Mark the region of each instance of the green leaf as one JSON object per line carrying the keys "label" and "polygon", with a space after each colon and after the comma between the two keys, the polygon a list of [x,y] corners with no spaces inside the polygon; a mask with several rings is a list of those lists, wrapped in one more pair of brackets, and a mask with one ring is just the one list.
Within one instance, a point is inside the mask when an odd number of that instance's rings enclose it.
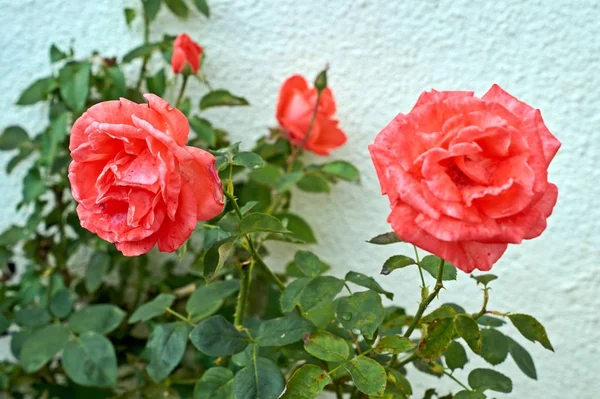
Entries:
{"label": "green leaf", "polygon": [[[392,396],[389,398],[395,398],[399,396],[399,399],[408,399],[413,393],[412,388],[410,383],[405,376],[400,373],[400,371],[394,369],[390,369],[388,376],[388,382],[386,389],[386,395],[388,392],[388,390],[392,391]],[[394,393],[397,396],[393,396]]]}
{"label": "green leaf", "polygon": [[504,375],[494,370],[479,368],[472,370],[468,377],[468,384],[474,389],[479,391],[492,390],[497,392],[508,393],[512,393],[512,381]]}
{"label": "green leaf", "polygon": [[0,313],[0,334],[4,334],[7,331],[11,324],[4,314]]}
{"label": "green leaf", "polygon": [[305,220],[298,215],[287,212],[285,213],[281,213],[274,215],[279,219],[286,225],[286,228],[292,232],[294,236],[295,236],[303,241],[308,244],[316,243],[317,241],[311,228]]}
{"label": "green leaf", "polygon": [[149,56],[151,55],[153,51],[159,48],[161,43],[146,43],[148,44],[143,44],[135,48],[129,52],[123,57],[122,62],[124,63],[128,63],[138,58]]}
{"label": "green leaf", "polygon": [[208,285],[201,286],[197,288],[188,300],[186,304],[186,310],[192,320],[201,320],[213,314],[223,305],[224,299],[238,291],[240,286],[239,280],[231,279],[232,280],[218,281],[214,282]]}
{"label": "green leaf", "polygon": [[374,333],[382,322],[385,316],[385,311],[382,304],[381,297],[375,292],[370,290],[363,292],[355,293],[348,297],[342,297],[337,302],[337,313],[338,317],[345,329],[353,331],[356,334],[361,334],[370,339],[372,338]]}
{"label": "green leaf", "polygon": [[30,143],[30,139],[26,131],[22,127],[18,126],[10,126],[5,129],[0,137],[0,150],[11,150],[16,149],[25,144]]}
{"label": "green leaf", "polygon": [[380,354],[387,353],[396,355],[402,353],[412,350],[416,346],[410,339],[403,337],[395,335],[389,335],[381,338],[377,344],[374,349],[375,352]]}
{"label": "green leaf", "polygon": [[24,160],[26,159],[32,154],[33,150],[33,146],[24,146],[26,147],[21,147],[19,153],[16,155],[7,163],[6,168],[6,174],[10,174],[14,168]]}
{"label": "green leaf", "polygon": [[306,311],[302,314],[304,318],[310,320],[313,324],[319,328],[325,328],[332,323],[332,321],[335,317],[335,302],[330,301],[326,301],[320,303]]}
{"label": "green leaf", "polygon": [[289,190],[304,177],[304,172],[300,171],[296,171],[288,174],[283,175],[275,185],[276,190],[280,192],[285,192]]}
{"label": "green leaf", "polygon": [[386,233],[380,234],[374,237],[367,241],[369,243],[377,245],[387,245],[396,243],[403,242],[397,235],[394,231]]}
{"label": "green leaf", "polygon": [[319,359],[330,362],[342,362],[347,360],[350,355],[349,347],[345,340],[326,331],[320,330],[313,333],[307,334],[303,337],[305,351]]}
{"label": "green leaf", "polygon": [[321,274],[324,269],[324,265],[318,257],[313,253],[309,251],[302,250],[295,253],[294,261],[296,266],[302,273],[308,277],[315,277]]}
{"label": "green leaf", "polygon": [[209,249],[205,255],[204,260],[203,276],[209,281],[211,281],[218,276],[225,263],[234,249],[237,237],[228,237],[213,244]]}
{"label": "green leaf", "polygon": [[153,93],[161,97],[164,93],[166,88],[166,77],[164,69],[161,69],[153,75],[146,78],[146,84],[149,92]]}
{"label": "green leaf", "polygon": [[275,187],[277,183],[281,178],[283,174],[281,168],[273,164],[267,163],[261,168],[256,170],[251,171],[249,175],[249,179],[263,185],[270,187]]}
{"label": "green leaf", "polygon": [[482,393],[480,392],[463,390],[454,395],[453,399],[486,399],[486,396]]}
{"label": "green leaf", "polygon": [[329,183],[325,177],[320,174],[315,173],[311,173],[304,176],[297,182],[297,187],[302,190],[307,192],[320,193],[326,193],[330,192]]}
{"label": "green leaf", "polygon": [[481,334],[483,343],[482,348],[481,357],[489,363],[493,365],[497,365],[503,362],[508,355],[508,342],[506,336],[497,330],[493,329],[482,329]]}
{"label": "green leaf", "polygon": [[234,399],[275,399],[279,398],[285,387],[285,381],[278,366],[270,360],[262,357],[257,357],[252,363],[241,370],[234,376],[233,391]]}
{"label": "green leaf", "polygon": [[233,381],[234,375],[232,371],[223,367],[214,367],[207,370],[202,376],[196,385],[194,391],[194,399],[203,399],[207,398],[214,399],[231,399],[233,396]]}
{"label": "green leaf", "polygon": [[59,147],[63,142],[67,135],[67,113],[63,112],[52,120],[51,123],[50,128],[41,136],[42,140],[40,152],[40,165],[44,165],[51,168],[53,166]]}
{"label": "green leaf", "polygon": [[50,48],[50,59],[51,63],[54,63],[68,57],[68,54],[62,51],[54,44],[52,44]]}
{"label": "green leaf", "polygon": [[454,321],[456,330],[459,336],[463,338],[467,343],[473,352],[479,354],[481,353],[483,343],[480,331],[478,326],[474,319],[469,315],[464,314],[460,314],[455,317]]}
{"label": "green leaf", "polygon": [[52,77],[46,77],[37,80],[28,87],[26,88],[17,101],[16,105],[30,105],[47,99],[47,98],[52,91],[58,87],[57,81]]}
{"label": "green leaf", "polygon": [[136,15],[136,13],[135,9],[129,8],[125,8],[124,10],[124,14],[126,22],[126,23],[130,28],[132,22]]}
{"label": "green leaf", "polygon": [[95,332],[91,331],[83,334],[79,337],[67,344],[64,351],[62,361],[63,366],[68,377],[72,379],[75,383],[86,386],[101,387],[112,387],[116,385],[117,379],[117,360],[115,351],[111,342],[103,336]]}
{"label": "green leaf", "polygon": [[165,379],[177,366],[181,360],[184,354],[190,329],[186,323],[180,322],[173,322],[175,323],[161,324],[157,325],[152,332],[148,340],[147,349],[149,353],[150,362],[146,369],[149,375],[155,382],[159,382]]}
{"label": "green leaf", "polygon": [[289,313],[291,314],[261,322],[256,339],[259,346],[281,346],[288,345],[301,340],[304,334],[312,332],[316,327],[311,322],[299,316],[295,313]]}
{"label": "green leaf", "polygon": [[194,0],[194,3],[199,12],[200,12],[205,16],[208,18],[210,17],[210,9],[208,5],[206,0]]}
{"label": "green leaf", "polygon": [[64,318],[71,312],[73,305],[73,297],[71,293],[68,289],[61,289],[54,294],[50,302],[50,310],[56,317],[60,318]]}
{"label": "green leaf", "polygon": [[248,345],[248,340],[246,336],[241,333],[228,321],[222,315],[216,315],[210,317],[203,321],[194,328],[190,334],[190,339],[194,345],[202,352],[207,355],[216,357],[223,356],[229,356],[242,351]]}
{"label": "green leaf", "polygon": [[287,384],[285,392],[281,397],[281,399],[312,399],[321,394],[326,385],[333,383],[332,382],[331,378],[326,371],[315,365],[311,364],[305,364],[294,372]]}
{"label": "green leaf", "polygon": [[171,294],[160,294],[149,302],[139,307],[131,316],[128,322],[130,324],[135,323],[139,321],[146,321],[165,313],[167,308],[169,308],[173,303],[175,299],[175,296]]}
{"label": "green leaf", "polygon": [[253,152],[245,151],[241,151],[234,155],[232,161],[233,165],[241,166],[250,169],[257,169],[262,167],[266,164],[259,155]]}
{"label": "green leaf", "polygon": [[200,110],[204,110],[211,107],[224,106],[242,106],[249,105],[249,102],[245,98],[236,96],[232,94],[228,91],[223,89],[220,89],[211,91],[200,99]]}
{"label": "green leaf", "polygon": [[485,274],[481,275],[477,275],[479,276],[471,275],[469,276],[474,279],[479,283],[485,286],[486,286],[492,281],[497,279],[498,278],[496,275],[492,274]]}
{"label": "green leaf", "polygon": [[279,219],[278,219],[273,216],[263,213],[252,213],[245,216],[240,222],[239,226],[240,234],[243,235],[250,233],[257,232],[286,233],[291,232],[285,228]]}
{"label": "green leaf", "polygon": [[77,112],[83,111],[86,105],[86,100],[88,96],[90,79],[91,65],[89,62],[73,62],[65,65],[59,72],[59,87],[61,96],[66,104],[73,110]]}
{"label": "green leaf", "polygon": [[502,319],[486,315],[481,315],[477,320],[477,324],[484,326],[495,327],[500,327],[507,323]]}
{"label": "green leaf", "polygon": [[522,314],[509,314],[509,318],[513,324],[525,338],[533,342],[537,341],[541,343],[543,347],[549,350],[554,351],[546,332],[546,331],[542,324],[530,315]]}
{"label": "green leaf", "polygon": [[88,331],[94,331],[101,334],[107,334],[115,329],[120,325],[124,318],[126,313],[116,306],[108,304],[99,304],[97,305],[92,305],[81,309],[72,314],[68,320],[69,327],[75,332],[80,333],[84,333]]}
{"label": "green leaf", "polygon": [[12,225],[7,229],[0,234],[0,246],[11,246],[26,238],[27,238],[27,233],[23,227]]}
{"label": "green leaf", "polygon": [[388,299],[393,300],[394,294],[390,292],[385,290],[377,283],[375,279],[371,277],[361,273],[351,271],[346,274],[345,279],[347,281],[372,290],[380,294],[385,295]]}
{"label": "green leaf", "polygon": [[281,308],[283,313],[291,312],[294,308],[299,302],[303,291],[307,284],[313,281],[309,278],[299,278],[289,284],[285,289],[282,294],[280,298],[280,302]]}
{"label": "green leaf", "polygon": [[162,0],[143,0],[143,4],[144,12],[149,21],[151,21],[155,19],[159,11],[161,6]]}
{"label": "green leaf", "polygon": [[443,305],[438,308],[422,318],[421,321],[423,323],[429,323],[437,319],[453,317],[456,315],[456,311],[451,306]]}
{"label": "green leaf", "polygon": [[183,0],[164,0],[165,3],[172,13],[178,17],[183,19],[187,18],[189,11],[189,10],[187,6]]}
{"label": "green leaf", "polygon": [[[439,268],[441,261],[439,257],[432,255],[427,255],[421,260],[420,265],[423,269],[427,271],[432,277],[437,278],[439,272]],[[456,280],[457,274],[456,268],[445,260],[443,273],[442,280]]]}
{"label": "green leaf", "polygon": [[212,125],[208,120],[201,118],[197,116],[193,116],[189,121],[191,127],[196,134],[198,139],[206,143],[210,147],[214,147],[216,144],[216,133]]}
{"label": "green leaf", "polygon": [[51,321],[51,316],[45,308],[37,307],[33,307],[29,308],[24,308],[14,313],[15,323],[20,326],[31,328],[37,328],[43,326],[47,324]]}
{"label": "green leaf", "polygon": [[420,356],[426,359],[434,359],[442,355],[452,340],[454,332],[454,321],[450,318],[436,319],[430,324],[428,326],[426,335],[422,338],[418,346],[418,352]]}
{"label": "green leaf", "polygon": [[53,358],[58,352],[64,348],[68,340],[69,334],[68,330],[63,326],[59,324],[52,324],[35,331],[27,337],[20,351],[19,361],[24,370],[29,373],[35,372],[44,366],[44,364]]}
{"label": "green leaf", "polygon": [[45,192],[45,186],[40,174],[39,170],[34,166],[29,171],[23,180],[23,200],[25,203],[30,202],[35,200]]}
{"label": "green leaf", "polygon": [[355,386],[362,392],[368,395],[382,396],[385,390],[387,382],[387,376],[384,368],[376,361],[368,357],[363,356],[359,356],[344,364],[344,368],[348,371],[351,376]]}
{"label": "green leaf", "polygon": [[407,256],[403,255],[394,255],[386,260],[382,268],[381,273],[383,275],[389,275],[393,271],[397,269],[406,267],[417,263],[413,259]]}
{"label": "green leaf", "polygon": [[328,175],[352,182],[358,182],[360,179],[360,173],[356,167],[350,163],[345,161],[334,161],[324,165],[321,169],[322,172]]}
{"label": "green leaf", "polygon": [[102,251],[96,251],[92,256],[85,270],[85,284],[87,292],[93,293],[99,288],[106,273],[109,267],[110,261],[110,256],[106,253]]}
{"label": "green leaf", "polygon": [[311,309],[324,302],[332,302],[333,300],[342,289],[344,286],[344,281],[331,276],[318,276],[311,280],[304,288],[300,297],[300,303],[304,311],[307,312]]}
{"label": "green leaf", "polygon": [[446,362],[447,367],[453,371],[458,368],[462,369],[467,364],[468,360],[466,352],[464,348],[460,343],[456,341],[452,341],[446,350],[444,355]]}
{"label": "green leaf", "polygon": [[524,347],[523,347],[517,342],[509,337],[506,337],[508,344],[508,350],[511,356],[519,368],[524,374],[533,379],[537,379],[537,374],[534,362],[531,356]]}

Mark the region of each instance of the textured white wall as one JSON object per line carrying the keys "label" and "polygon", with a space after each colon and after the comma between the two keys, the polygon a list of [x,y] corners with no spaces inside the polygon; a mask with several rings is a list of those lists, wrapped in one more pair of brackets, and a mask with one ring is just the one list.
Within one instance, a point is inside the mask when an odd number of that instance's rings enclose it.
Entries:
{"label": "textured white wall", "polygon": [[[375,276],[384,260],[395,252],[411,253],[410,247],[400,245],[392,249],[369,246],[364,240],[389,229],[385,222],[388,212],[387,199],[379,195],[377,181],[366,148],[378,131],[399,112],[407,112],[423,89],[472,89],[482,95],[493,82],[541,110],[549,128],[564,144],[550,169],[550,179],[560,187],[559,201],[546,232],[539,239],[511,248],[493,270],[501,279],[493,284],[490,307],[505,311],[520,311],[537,316],[546,326],[557,353],[547,352],[538,345],[525,343],[537,362],[539,381],[528,380],[509,360],[498,368],[513,378],[515,398],[598,398],[600,385],[595,365],[599,357],[600,257],[600,170],[598,162],[600,155],[600,93],[600,13],[598,1],[536,0],[473,1],[469,0],[391,1],[387,0],[327,1],[211,0],[213,16],[208,23],[199,16],[182,25],[162,10],[156,28],[174,34],[187,31],[206,48],[208,59],[203,68],[214,84],[248,97],[253,107],[210,111],[210,116],[248,146],[274,122],[274,106],[280,82],[296,71],[312,78],[328,61],[331,65],[330,82],[338,101],[339,117],[350,141],[332,157],[351,160],[361,168],[362,185],[339,184],[330,196],[296,193],[295,210],[306,215],[317,231],[320,244],[312,249],[335,266],[335,274],[342,275],[350,268]],[[43,129],[46,110],[41,107],[19,108],[13,105],[22,89],[49,71],[48,46],[54,42],[65,48],[73,37],[80,57],[97,48],[102,54],[119,56],[140,42],[141,25],[137,19],[131,32],[126,26],[119,1],[37,0],[3,1],[0,6],[0,125],[23,124],[33,133]],[[12,211],[20,199],[20,181],[26,169],[21,167],[9,177],[0,170],[0,231],[20,217]],[[418,296],[416,271],[408,271],[378,279],[384,287],[395,291],[400,302],[416,308]],[[458,282],[448,284],[440,300],[465,303],[474,311],[480,306],[480,292],[466,275],[460,275]],[[281,244],[271,262],[280,267],[292,248]],[[417,391],[438,382],[419,373]],[[0,154],[1,166],[10,158]],[[134,7],[139,4],[132,0],[123,2]]]}

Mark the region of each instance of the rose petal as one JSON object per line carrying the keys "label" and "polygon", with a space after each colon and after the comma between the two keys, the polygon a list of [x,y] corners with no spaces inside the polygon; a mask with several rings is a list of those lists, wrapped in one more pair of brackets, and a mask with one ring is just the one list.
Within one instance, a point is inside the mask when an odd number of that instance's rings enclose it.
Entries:
{"label": "rose petal", "polygon": [[161,252],[172,252],[179,248],[191,235],[194,230],[197,223],[197,209],[196,198],[189,183],[184,183],[182,186],[179,199],[179,204],[174,221],[166,218],[161,227],[158,233],[158,247]]}
{"label": "rose petal", "polygon": [[181,164],[181,169],[183,177],[190,185],[196,198],[197,206],[197,214],[198,220],[209,220],[215,217],[221,213],[224,207],[223,194],[222,185],[215,167],[216,160],[213,155],[201,149],[195,147],[187,146],[186,150],[191,153],[194,158],[194,162]]}
{"label": "rose petal", "polygon": [[78,203],[81,203],[87,206],[91,206],[96,201],[96,194],[95,183],[104,167],[104,161],[86,162],[81,162],[72,161],[69,166],[68,177],[71,184],[71,189],[73,197]]}
{"label": "rose petal", "polygon": [[150,108],[158,112],[162,117],[166,123],[165,129],[165,133],[173,138],[176,143],[181,146],[185,145],[189,136],[189,123],[186,117],[179,109],[170,107],[169,103],[165,101],[161,98],[153,94],[148,93],[143,95],[147,101]]}

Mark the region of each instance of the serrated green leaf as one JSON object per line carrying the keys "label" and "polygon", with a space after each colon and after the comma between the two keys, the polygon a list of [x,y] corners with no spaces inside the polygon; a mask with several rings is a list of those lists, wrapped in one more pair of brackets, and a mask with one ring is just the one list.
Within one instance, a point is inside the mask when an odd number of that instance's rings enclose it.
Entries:
{"label": "serrated green leaf", "polygon": [[64,318],[71,312],[73,305],[73,297],[71,293],[68,289],[61,289],[53,295],[50,304],[50,310],[56,317],[60,318]]}
{"label": "serrated green leaf", "polygon": [[10,126],[5,128],[0,138],[0,150],[11,150],[16,149],[25,144],[30,142],[30,139],[27,133],[22,127],[18,126]]}
{"label": "serrated green leaf", "polygon": [[206,0],[194,0],[194,3],[199,12],[201,12],[205,17],[209,18],[210,16],[210,9]]}
{"label": "serrated green leaf", "polygon": [[324,302],[332,302],[333,300],[342,289],[344,285],[344,281],[331,276],[319,276],[312,279],[304,288],[300,297],[300,303],[304,311],[307,312],[314,307]]}
{"label": "serrated green leaf", "polygon": [[171,12],[178,17],[183,19],[187,18],[187,17],[189,13],[189,9],[185,2],[182,0],[164,0],[165,3]]}
{"label": "serrated green leaf", "polygon": [[220,106],[242,106],[249,105],[249,102],[245,98],[233,95],[228,90],[221,89],[211,91],[203,97],[200,101],[200,109],[204,110],[208,108]]}
{"label": "serrated green leaf", "polygon": [[131,316],[128,322],[130,324],[135,323],[141,321],[146,321],[165,313],[167,308],[169,308],[173,303],[175,299],[175,296],[171,294],[160,294],[149,302],[139,307]]}
{"label": "serrated green leaf", "polygon": [[375,279],[371,277],[361,273],[351,271],[346,274],[345,279],[347,281],[372,290],[380,294],[385,295],[388,299],[393,300],[394,294],[390,292],[385,290],[377,283]]}
{"label": "serrated green leaf", "polygon": [[478,326],[474,319],[469,315],[464,314],[460,314],[455,317],[454,321],[456,330],[459,336],[463,338],[467,343],[473,352],[479,354],[481,353],[483,343],[480,331]]}
{"label": "serrated green leaf", "polygon": [[[441,261],[439,257],[432,255],[426,255],[420,262],[420,266],[430,274],[433,278],[437,278]],[[449,280],[456,280],[457,274],[456,268],[445,260],[443,273],[442,280],[446,281]]]}
{"label": "serrated green leaf", "polygon": [[534,362],[531,356],[524,347],[522,347],[519,343],[507,336],[506,338],[508,342],[508,350],[511,356],[519,368],[524,374],[533,379],[537,379],[537,374]]}
{"label": "serrated green leaf", "polygon": [[159,382],[165,379],[177,366],[181,360],[184,354],[190,329],[190,326],[182,322],[176,322],[167,324],[160,324],[155,327],[149,338],[147,348],[149,354],[150,362],[146,369],[149,375],[155,382]]}
{"label": "serrated green leaf", "polygon": [[316,327],[311,322],[301,317],[294,313],[289,313],[291,314],[261,322],[256,339],[259,346],[281,346],[288,345],[301,340],[304,334],[312,332]]}
{"label": "serrated green leaf", "polygon": [[248,366],[239,371],[234,378],[233,389],[234,399],[275,399],[279,398],[285,387],[285,381],[278,366],[269,359],[258,357]]}
{"label": "serrated green leaf", "polygon": [[504,375],[494,370],[480,368],[472,370],[468,377],[469,385],[474,389],[479,391],[492,390],[497,392],[508,393],[512,393],[512,381]]}
{"label": "serrated green leaf", "polygon": [[456,314],[455,310],[451,307],[446,305],[441,306],[422,318],[421,321],[423,323],[429,323],[436,319],[447,318],[453,318]]}
{"label": "serrated green leaf", "polygon": [[257,169],[262,167],[266,164],[259,155],[253,152],[245,151],[241,151],[234,155],[232,161],[233,165],[241,166],[250,169]]}
{"label": "serrated green leaf", "polygon": [[95,292],[100,286],[105,275],[108,270],[110,263],[110,256],[102,251],[96,251],[92,256],[85,270],[85,282],[86,290],[91,293]]}
{"label": "serrated green leaf", "polygon": [[304,175],[296,184],[298,188],[302,190],[307,192],[320,193],[326,193],[330,192],[329,182],[327,180],[324,176],[318,173],[309,173],[311,174]]}
{"label": "serrated green leaf", "polygon": [[233,381],[234,375],[232,371],[223,367],[214,367],[207,370],[202,376],[196,385],[194,391],[194,399],[203,399],[207,398],[216,399],[231,399],[233,396]]}
{"label": "serrated green leaf", "polygon": [[19,354],[19,361],[24,370],[29,373],[35,372],[41,368],[59,352],[64,348],[68,341],[69,333],[65,327],[59,324],[51,324],[47,326],[37,330],[26,337]]}
{"label": "serrated green leaf", "polygon": [[202,352],[207,355],[216,357],[221,356],[229,356],[242,351],[248,345],[248,338],[237,330],[234,326],[221,315],[216,315],[208,318],[203,321],[194,328],[190,334],[190,339],[194,345]]}
{"label": "serrated green leaf", "polygon": [[305,350],[313,356],[319,359],[330,362],[342,362],[347,360],[350,354],[349,347],[345,340],[326,331],[319,330],[310,334],[306,334],[303,338]]}
{"label": "serrated green leaf", "polygon": [[347,181],[354,182],[358,182],[360,179],[360,172],[355,166],[348,162],[344,161],[334,161],[324,165],[320,170],[324,173]]}
{"label": "serrated green leaf", "polygon": [[383,275],[389,275],[393,271],[397,269],[406,267],[417,263],[413,259],[407,256],[403,255],[394,255],[386,260],[382,268],[381,273]]}
{"label": "serrated green leaf", "polygon": [[[146,43],[148,44],[143,44],[133,49],[123,56],[122,63],[128,63],[138,58],[143,57],[150,56],[154,50],[158,49],[161,43]],[[142,102],[144,101],[142,96]]]}
{"label": "serrated green leaf", "polygon": [[394,354],[394,355],[412,350],[416,346],[410,339],[403,337],[395,335],[389,335],[381,338],[375,347],[374,351],[381,354],[385,353]]}
{"label": "serrated green leaf", "polygon": [[286,233],[291,232],[284,227],[280,220],[270,215],[263,213],[252,213],[247,215],[240,221],[239,230],[242,235],[257,232]]}
{"label": "serrated green leaf", "polygon": [[474,391],[469,391],[463,390],[454,395],[454,399],[486,399],[486,397],[483,393]]}
{"label": "serrated green leaf", "polygon": [[88,62],[72,62],[65,65],[59,72],[59,88],[61,96],[66,104],[75,112],[79,112],[84,110],[89,91],[91,64]]}
{"label": "serrated green leaf", "polygon": [[331,378],[326,371],[315,365],[311,364],[305,364],[294,372],[287,384],[285,392],[281,397],[281,399],[312,399],[321,394],[326,385],[332,383]]}
{"label": "serrated green leaf", "polygon": [[37,328],[43,326],[47,324],[51,321],[51,317],[46,309],[38,306],[33,307],[21,309],[15,312],[14,316],[15,318],[15,322],[17,325],[29,328]]}
{"label": "serrated green leaf", "polygon": [[103,336],[95,332],[91,331],[83,334],[79,337],[69,342],[66,346],[63,354],[62,363],[68,377],[72,379],[75,383],[86,386],[101,387],[112,387],[116,385],[117,377],[117,360],[115,351],[111,342]]}
{"label": "serrated green leaf", "polygon": [[317,241],[313,232],[310,226],[304,219],[297,215],[287,212],[285,213],[281,213],[274,215],[279,219],[285,224],[286,228],[292,232],[295,237],[297,237],[303,241],[308,244],[316,243]]}
{"label": "serrated green leaf", "polygon": [[307,278],[299,278],[290,283],[285,289],[282,294],[280,298],[280,302],[281,308],[283,313],[291,312],[294,308],[299,302],[303,291],[306,286],[313,279]]}
{"label": "serrated green leaf", "polygon": [[[399,399],[408,399],[413,393],[412,387],[408,379],[397,370],[391,369],[388,375],[388,383],[386,387],[386,395],[390,390],[391,398],[396,399],[397,396]],[[395,394],[396,396],[392,396]]]}
{"label": "serrated green leaf", "polygon": [[491,274],[482,274],[484,275],[479,275],[477,276],[473,275],[469,276],[474,279],[479,283],[485,286],[490,282],[499,278],[495,275]]}
{"label": "serrated green leaf", "polygon": [[387,376],[385,370],[377,361],[365,356],[359,356],[344,364],[344,368],[348,371],[351,376],[355,386],[362,392],[368,395],[373,395],[380,396],[385,392],[387,381]]}
{"label": "serrated green leaf", "polygon": [[313,253],[309,251],[301,250],[302,251],[297,251],[294,257],[294,261],[296,266],[305,276],[310,277],[315,277],[319,275],[323,272],[324,266],[320,259]]}
{"label": "serrated green leaf", "polygon": [[218,281],[214,282],[208,285],[204,285],[197,288],[187,301],[186,306],[186,310],[192,320],[200,320],[209,316],[218,310],[222,305],[224,299],[230,296],[239,290],[240,284],[239,280],[231,279],[232,280]]}
{"label": "serrated green leaf", "polygon": [[234,249],[237,237],[229,237],[213,244],[208,250],[205,255],[204,260],[203,276],[209,281],[218,276],[225,263]]}
{"label": "serrated green leaf", "polygon": [[30,105],[47,99],[47,98],[52,91],[58,87],[57,81],[52,77],[46,77],[37,80],[25,89],[17,101],[16,105]]}
{"label": "serrated green leaf", "polygon": [[446,363],[447,367],[453,371],[458,368],[462,369],[468,361],[467,355],[465,350],[461,344],[456,341],[452,341],[446,350],[444,356]]}
{"label": "serrated green leaf", "polygon": [[255,170],[251,171],[249,175],[249,179],[257,183],[270,187],[275,187],[278,182],[281,178],[283,174],[282,169],[274,164],[266,163],[262,168]]}
{"label": "serrated green leaf", "polygon": [[341,323],[346,329],[365,336],[366,338],[371,339],[374,333],[382,322],[385,316],[385,311],[381,301],[381,297],[375,292],[371,290],[363,292],[355,293],[348,297],[343,297],[338,299],[336,312]]}
{"label": "serrated green leaf", "polygon": [[508,342],[506,336],[497,330],[493,329],[482,329],[481,334],[483,343],[482,348],[481,357],[489,363],[493,365],[497,365],[504,362],[508,354]]}
{"label": "serrated green leaf", "polygon": [[162,0],[143,0],[143,4],[144,12],[146,17],[149,21],[153,21],[156,17],[159,11],[161,6]]}
{"label": "serrated green leaf", "polygon": [[495,327],[500,327],[507,323],[502,319],[486,315],[481,315],[477,320],[477,324],[484,326]]}
{"label": "serrated green leaf", "polygon": [[276,190],[280,192],[285,192],[289,190],[297,183],[302,179],[304,175],[304,171],[297,171],[287,174],[283,175],[275,185]]}
{"label": "serrated green leaf", "polygon": [[544,348],[554,351],[546,332],[546,331],[542,324],[530,315],[522,314],[509,314],[509,318],[513,324],[525,338],[533,342],[540,342]]}
{"label": "serrated green leaf", "polygon": [[123,310],[113,305],[107,304],[98,304],[85,307],[72,314],[68,320],[68,323],[71,330],[78,333],[84,333],[88,331],[94,331],[101,334],[107,334],[117,328],[123,320],[126,314]]}
{"label": "serrated green leaf", "polygon": [[444,318],[435,320],[431,323],[428,326],[426,335],[419,341],[418,352],[421,357],[428,359],[434,359],[440,356],[445,351],[452,340],[454,333],[454,320],[450,318]]}

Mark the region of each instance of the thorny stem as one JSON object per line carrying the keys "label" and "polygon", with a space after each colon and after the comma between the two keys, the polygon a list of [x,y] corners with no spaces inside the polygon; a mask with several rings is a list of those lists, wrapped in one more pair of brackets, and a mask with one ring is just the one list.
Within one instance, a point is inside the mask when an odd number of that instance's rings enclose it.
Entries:
{"label": "thorny stem", "polygon": [[441,259],[436,284],[433,291],[431,293],[425,300],[420,303],[419,307],[415,316],[411,324],[408,328],[403,337],[409,338],[412,333],[416,327],[419,323],[423,314],[427,307],[437,296],[439,292],[443,287],[442,280],[445,260]]}
{"label": "thorny stem", "polygon": [[189,75],[185,74],[183,76],[183,81],[177,98],[175,104],[174,108],[178,108],[183,97],[187,84],[189,77]]}
{"label": "thorny stem", "polygon": [[321,95],[321,91],[317,91],[317,97],[315,105],[309,126],[307,132],[302,141],[298,147],[294,146],[292,153],[288,159],[287,172],[291,172],[294,163],[296,159],[301,153],[309,138],[316,120],[316,118],[318,111]]}
{"label": "thorny stem", "polygon": [[243,326],[243,322],[248,295],[251,282],[251,278],[254,262],[253,260],[248,268],[244,265],[241,266],[241,274],[240,289],[237,298],[234,320],[234,324],[236,328],[241,329]]}

